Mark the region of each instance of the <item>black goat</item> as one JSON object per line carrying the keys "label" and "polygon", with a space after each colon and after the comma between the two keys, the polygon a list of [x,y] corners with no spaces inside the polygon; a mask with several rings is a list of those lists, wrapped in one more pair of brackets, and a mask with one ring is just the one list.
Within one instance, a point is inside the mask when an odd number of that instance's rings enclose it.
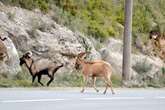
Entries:
{"label": "black goat", "polygon": [[58,66],[54,63],[47,59],[42,59],[35,61],[32,59],[32,52],[26,52],[20,59],[20,65],[23,66],[21,65],[25,64],[29,71],[32,76],[32,84],[33,84],[36,77],[37,75],[38,79],[38,82],[43,86],[44,86],[42,82],[40,81],[43,74],[44,75],[48,75],[48,76],[50,79],[47,84],[48,87],[50,84],[54,79],[54,75],[57,70],[62,67],[63,67],[63,64],[62,64]]}

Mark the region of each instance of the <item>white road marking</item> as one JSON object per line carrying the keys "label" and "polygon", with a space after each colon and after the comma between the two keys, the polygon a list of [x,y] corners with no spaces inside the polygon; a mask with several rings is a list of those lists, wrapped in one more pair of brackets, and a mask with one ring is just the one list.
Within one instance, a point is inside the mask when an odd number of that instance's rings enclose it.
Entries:
{"label": "white road marking", "polygon": [[[106,100],[143,100],[148,98],[142,97],[111,97],[107,98],[105,97],[101,97],[99,98],[82,98],[70,99],[72,98],[68,99],[66,98],[52,99],[33,99],[19,100],[4,100],[0,101],[0,103],[18,103],[33,102],[51,102],[62,101],[66,101],[81,100],[90,100],[88,101],[93,100],[93,101]],[[154,97],[151,99],[165,99],[165,97],[161,96],[163,97]]]}
{"label": "white road marking", "polygon": [[158,99],[165,99],[165,97],[161,96],[157,97],[154,98]]}
{"label": "white road marking", "polygon": [[110,98],[83,98],[83,100],[135,100],[138,99],[136,100],[142,99],[146,99],[143,97],[112,97]]}
{"label": "white road marking", "polygon": [[29,100],[5,100],[0,102],[5,103],[17,103],[30,102],[48,102],[61,101],[68,100],[66,99],[33,99],[35,100],[31,99],[27,99]]}

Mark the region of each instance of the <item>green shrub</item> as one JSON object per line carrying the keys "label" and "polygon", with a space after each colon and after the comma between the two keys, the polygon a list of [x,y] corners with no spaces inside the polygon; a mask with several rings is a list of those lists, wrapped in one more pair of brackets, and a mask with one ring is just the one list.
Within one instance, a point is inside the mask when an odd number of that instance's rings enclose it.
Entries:
{"label": "green shrub", "polygon": [[[115,24],[119,24],[124,25],[124,0],[116,0],[118,1],[112,0],[1,0],[3,3],[21,7],[32,10],[30,9],[38,8],[42,10],[44,12],[46,12],[50,9],[54,9],[54,15],[53,19],[58,23],[60,24],[68,27],[74,31],[79,31],[85,34],[86,35],[92,36],[98,38],[104,38],[102,39],[109,37],[122,36],[123,32],[121,32],[120,28]],[[164,23],[165,15],[165,7],[164,9],[165,4],[164,0],[152,0],[148,2],[149,1],[140,0],[136,0],[134,1],[133,10],[133,34],[142,33],[148,34],[149,31],[156,28],[160,30],[160,32],[161,32],[165,31],[165,21]],[[153,26],[153,23],[157,24]]]}
{"label": "green shrub", "polygon": [[23,72],[20,72],[15,75],[12,75],[8,73],[1,73],[0,76],[0,87],[28,87],[32,86],[31,81],[31,76],[28,72],[27,74],[27,71],[23,70]]}
{"label": "green shrub", "polygon": [[165,75],[165,67],[162,67],[162,74]]}
{"label": "green shrub", "polygon": [[69,73],[65,73],[62,75],[60,75],[55,78],[54,84],[57,86],[61,86],[74,87],[78,87],[82,86],[82,80],[83,82],[82,77],[83,76],[79,73],[73,73],[67,74]]}
{"label": "green shrub", "polygon": [[112,74],[112,78],[110,79],[112,79],[113,87],[120,87],[121,85],[122,77],[116,74]]}
{"label": "green shrub", "polygon": [[137,62],[133,67],[134,70],[138,73],[142,75],[143,75],[149,71],[152,67],[152,65],[147,63],[145,59],[143,62]]}
{"label": "green shrub", "polygon": [[33,9],[38,8],[42,10],[40,11],[47,12],[49,8],[48,0],[1,0],[3,3],[16,6],[20,6],[20,7],[32,10]]}
{"label": "green shrub", "polygon": [[13,21],[15,16],[15,13],[8,12],[7,15],[8,15],[8,19]]}

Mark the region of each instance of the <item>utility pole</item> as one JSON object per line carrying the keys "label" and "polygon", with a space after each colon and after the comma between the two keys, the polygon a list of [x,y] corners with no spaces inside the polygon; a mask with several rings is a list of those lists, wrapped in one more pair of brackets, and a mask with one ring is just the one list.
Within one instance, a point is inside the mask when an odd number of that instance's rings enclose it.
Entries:
{"label": "utility pole", "polygon": [[124,28],[124,32],[123,45],[124,43],[123,50],[123,62],[122,66],[123,64],[122,69],[122,80],[123,82],[129,80],[129,76],[131,72],[131,49],[132,33],[132,12],[133,4],[133,0],[125,0],[125,21]]}

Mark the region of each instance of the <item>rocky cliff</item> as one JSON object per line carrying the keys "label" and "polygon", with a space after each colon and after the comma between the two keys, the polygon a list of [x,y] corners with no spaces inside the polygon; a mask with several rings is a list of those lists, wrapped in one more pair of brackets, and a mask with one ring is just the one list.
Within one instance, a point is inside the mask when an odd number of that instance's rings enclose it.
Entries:
{"label": "rocky cliff", "polygon": [[68,71],[72,70],[74,59],[67,56],[63,56],[66,54],[77,54],[82,51],[84,51],[88,48],[90,48],[92,53],[90,58],[99,58],[99,54],[95,49],[89,39],[88,39],[83,35],[77,32],[73,32],[65,27],[59,26],[61,25],[56,24],[56,22],[51,19],[51,16],[42,14],[41,12],[37,10],[33,12],[23,9],[16,7],[10,7],[6,6],[1,3],[0,6],[0,27],[1,33],[0,31],[1,36],[6,37],[7,37],[5,44],[8,49],[9,59],[7,61],[11,63],[0,63],[2,72],[14,74],[16,74],[19,70],[20,72],[19,61],[18,56],[27,51],[32,51],[35,59],[42,58],[48,58],[59,63],[64,63],[66,68],[62,71]]}

